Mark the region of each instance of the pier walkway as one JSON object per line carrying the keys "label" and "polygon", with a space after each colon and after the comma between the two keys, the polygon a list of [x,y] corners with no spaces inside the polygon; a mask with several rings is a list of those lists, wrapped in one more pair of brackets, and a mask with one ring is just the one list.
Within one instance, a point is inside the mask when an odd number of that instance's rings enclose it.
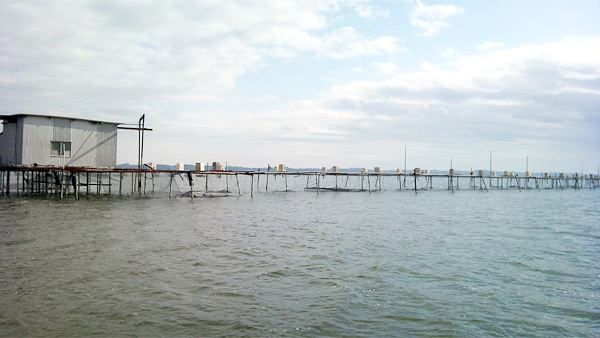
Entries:
{"label": "pier walkway", "polygon": [[448,174],[438,174],[422,173],[416,169],[413,173],[389,172],[374,173],[352,172],[307,172],[223,171],[190,171],[139,169],[107,169],[72,167],[19,166],[0,168],[0,195],[33,195],[65,197],[72,196],[79,200],[80,196],[101,195],[125,195],[155,193],[164,193],[171,197],[194,197],[239,196],[248,195],[252,197],[259,192],[288,191],[313,191],[318,194],[325,191],[355,192],[366,191],[370,193],[382,190],[405,190],[417,192],[423,190],[459,190],[470,189],[486,191],[492,190],[553,189],[557,190],[570,189],[594,189],[600,185],[599,175],[559,174],[551,175],[547,173],[535,177],[530,174],[519,176],[512,173],[500,176],[494,175],[484,175],[482,171],[465,175],[455,174],[451,169]]}

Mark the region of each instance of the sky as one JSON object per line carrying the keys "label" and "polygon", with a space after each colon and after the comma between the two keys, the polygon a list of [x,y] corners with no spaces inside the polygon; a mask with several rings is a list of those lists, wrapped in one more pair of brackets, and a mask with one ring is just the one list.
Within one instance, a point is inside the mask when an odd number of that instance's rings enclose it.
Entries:
{"label": "sky", "polygon": [[[0,114],[45,114],[133,124],[145,113],[146,125],[144,161],[164,164],[214,162],[258,168],[282,163],[290,167],[347,167],[415,168],[445,170],[489,169],[491,153],[493,171],[570,172],[599,173],[600,163],[600,1],[509,0],[463,1],[393,0],[312,0],[70,1],[22,1],[0,0]],[[117,163],[137,163],[137,131],[119,130]]]}

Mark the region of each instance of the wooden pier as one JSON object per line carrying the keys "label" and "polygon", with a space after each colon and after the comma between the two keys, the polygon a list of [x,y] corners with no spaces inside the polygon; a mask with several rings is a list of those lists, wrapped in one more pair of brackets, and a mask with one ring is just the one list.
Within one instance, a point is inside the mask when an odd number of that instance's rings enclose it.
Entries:
{"label": "wooden pier", "polygon": [[55,196],[61,198],[71,196],[78,200],[81,196],[104,195],[127,195],[155,193],[166,193],[170,197],[190,197],[238,196],[248,195],[252,198],[258,192],[289,191],[313,191],[317,194],[328,191],[349,192],[374,192],[384,190],[408,191],[437,190],[463,190],[468,189],[485,191],[494,190],[552,189],[556,190],[573,189],[594,189],[600,185],[600,178],[596,175],[568,175],[562,174],[533,176],[528,173],[522,176],[512,174],[503,176],[477,174],[459,175],[451,171],[447,174],[409,173],[319,172],[213,171],[189,171],[138,169],[106,169],[71,167],[60,168],[56,167],[25,166],[0,168],[0,195]]}

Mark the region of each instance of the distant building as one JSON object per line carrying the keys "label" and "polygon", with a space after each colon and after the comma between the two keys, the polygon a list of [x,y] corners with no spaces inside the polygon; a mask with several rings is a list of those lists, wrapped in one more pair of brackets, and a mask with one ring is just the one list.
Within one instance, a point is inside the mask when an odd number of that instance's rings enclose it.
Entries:
{"label": "distant building", "polygon": [[220,162],[213,162],[212,167],[212,171],[224,171],[225,168],[224,167]]}
{"label": "distant building", "polygon": [[100,167],[114,168],[116,164],[117,138],[117,129],[118,123],[52,116],[21,114],[15,115],[0,115],[4,129],[0,135],[0,166],[34,165],[51,166]]}

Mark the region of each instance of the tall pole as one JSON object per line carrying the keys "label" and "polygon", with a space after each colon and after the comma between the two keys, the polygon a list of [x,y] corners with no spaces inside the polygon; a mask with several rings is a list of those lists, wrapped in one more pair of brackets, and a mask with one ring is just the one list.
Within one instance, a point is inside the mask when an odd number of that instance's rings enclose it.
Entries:
{"label": "tall pole", "polygon": [[143,162],[143,146],[144,134],[145,118],[145,114],[143,114],[140,118],[138,122],[138,177],[138,191],[141,191],[141,173]]}

